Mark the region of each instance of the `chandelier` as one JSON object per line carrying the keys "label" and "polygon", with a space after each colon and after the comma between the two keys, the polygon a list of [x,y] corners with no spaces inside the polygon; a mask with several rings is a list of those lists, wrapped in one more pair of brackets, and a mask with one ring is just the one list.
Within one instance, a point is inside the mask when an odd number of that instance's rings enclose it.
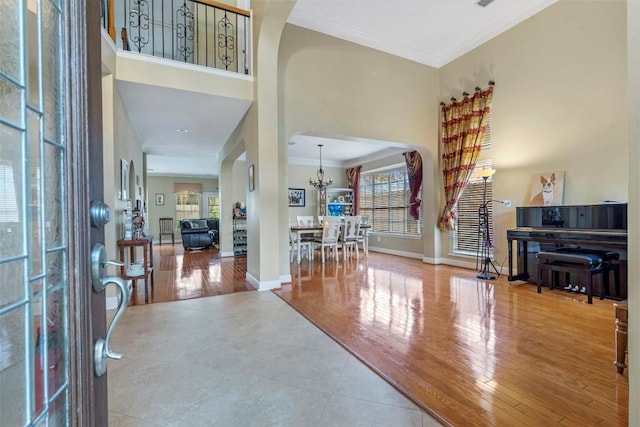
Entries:
{"label": "chandelier", "polygon": [[332,177],[329,177],[325,182],[324,175],[324,171],[322,165],[322,150],[323,144],[317,144],[320,149],[320,165],[318,170],[316,174],[316,178],[310,177],[309,180],[309,184],[319,190],[323,190],[327,188],[332,182]]}

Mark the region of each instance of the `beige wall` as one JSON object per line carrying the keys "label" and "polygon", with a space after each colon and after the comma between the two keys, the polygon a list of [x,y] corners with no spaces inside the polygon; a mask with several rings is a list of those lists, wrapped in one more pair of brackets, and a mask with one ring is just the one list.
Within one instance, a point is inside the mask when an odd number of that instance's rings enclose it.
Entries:
{"label": "beige wall", "polygon": [[233,180],[232,193],[232,198],[229,204],[225,205],[225,209],[229,210],[229,212],[232,212],[237,202],[243,203],[246,207],[246,203],[248,188],[248,165],[247,161],[237,160],[233,164],[232,174]]}
{"label": "beige wall", "polygon": [[[560,1],[528,20],[442,68],[440,72],[440,96],[444,100],[479,86],[484,88],[489,80],[496,80],[492,111],[492,132],[493,149],[484,155],[492,158],[496,173],[493,178],[495,199],[511,199],[515,206],[528,206],[532,174],[556,170],[565,170],[564,204],[589,204],[607,200],[627,201],[628,197],[628,145],[625,95],[626,91],[626,24],[625,3],[621,1]],[[497,257],[500,262],[506,255],[505,231],[515,225],[515,210],[495,206]],[[443,243],[445,257],[449,247],[448,235],[444,235]]]}
{"label": "beige wall", "polygon": [[438,150],[438,70],[407,60],[292,25],[286,24],[280,48],[281,101],[280,107],[282,111],[281,136],[286,142],[296,133],[312,132],[327,135],[336,135],[402,143],[419,148],[426,165],[423,189],[423,218],[425,222],[424,241],[406,239],[375,242],[382,247],[397,248],[410,246],[410,250],[436,259],[439,243],[439,233],[435,227],[439,203],[439,196],[433,172]]}
{"label": "beige wall", "polygon": [[284,29],[280,51],[281,94],[283,112],[283,136],[287,141],[296,132],[314,132],[400,142],[437,149],[437,70],[420,64],[292,25],[287,24]]}
{"label": "beige wall", "polygon": [[[104,75],[102,80],[103,96],[103,139],[104,201],[111,207],[112,219],[105,227],[105,246],[108,257],[115,258],[117,254],[116,241],[123,237],[123,218],[122,214],[126,204],[120,197],[121,179],[121,159],[126,160],[132,169],[127,187],[132,201],[138,200],[144,200],[145,195],[143,186],[144,176],[143,155],[140,141],[132,125],[125,108],[117,86],[114,82],[113,75]],[[139,178],[136,185],[136,174]]]}
{"label": "beige wall", "polygon": [[[318,208],[318,199],[317,190],[309,185],[309,178],[314,177],[319,165],[311,165],[289,164],[288,169],[288,188],[301,188],[305,190],[305,207],[288,207],[288,221],[294,224],[298,215],[309,216],[317,216],[319,211]],[[333,177],[333,183],[331,187],[338,188],[347,188],[346,169],[341,167],[335,167],[323,165],[325,172],[325,177]]]}
{"label": "beige wall", "polygon": [[[140,142],[125,109],[113,74],[107,72],[102,76],[103,148],[104,202],[111,207],[111,221],[105,225],[105,248],[108,259],[117,259],[119,253],[116,242],[123,237],[123,210],[126,203],[120,198],[121,178],[121,158],[133,166],[133,171],[127,184],[128,189],[132,196],[132,200],[139,199],[143,200],[145,195],[143,186],[144,176],[143,154]],[[116,287],[108,287],[105,293],[108,308],[115,307]],[[118,276],[119,272],[115,267],[111,267],[109,274]],[[136,175],[138,175],[140,185],[136,184]]]}
{"label": "beige wall", "polygon": [[[175,176],[156,176],[148,175],[147,179],[148,189],[148,215],[147,222],[149,233],[154,236],[154,241],[158,241],[159,225],[159,218],[164,217],[170,217],[175,219],[175,209],[176,207],[174,193],[174,183],[187,183],[202,184],[203,192],[218,192],[218,179],[190,178]],[[156,194],[164,194],[164,205],[155,205]],[[180,240],[180,233],[176,232],[176,240]],[[198,218],[202,217],[201,213]]]}

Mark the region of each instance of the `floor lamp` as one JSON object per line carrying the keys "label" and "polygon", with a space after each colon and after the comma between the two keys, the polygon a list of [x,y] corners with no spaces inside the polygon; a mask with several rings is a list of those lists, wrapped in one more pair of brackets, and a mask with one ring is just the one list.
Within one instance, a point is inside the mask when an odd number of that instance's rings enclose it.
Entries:
{"label": "floor lamp", "polygon": [[478,241],[476,263],[477,278],[489,280],[493,280],[497,277],[490,273],[491,266],[497,275],[501,275],[491,258],[491,250],[493,247],[490,234],[490,219],[488,209],[488,203],[495,201],[501,203],[507,207],[512,206],[509,200],[500,201],[496,200],[487,200],[487,181],[495,173],[495,169],[482,169],[478,174],[483,180],[483,202],[478,211]]}

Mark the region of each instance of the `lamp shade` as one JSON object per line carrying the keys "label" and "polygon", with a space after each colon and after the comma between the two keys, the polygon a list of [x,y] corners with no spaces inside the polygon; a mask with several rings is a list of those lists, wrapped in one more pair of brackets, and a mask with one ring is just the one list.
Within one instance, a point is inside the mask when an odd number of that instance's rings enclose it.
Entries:
{"label": "lamp shade", "polygon": [[495,169],[480,169],[482,170],[478,171],[478,176],[484,179],[484,178],[488,178],[494,175],[496,171]]}

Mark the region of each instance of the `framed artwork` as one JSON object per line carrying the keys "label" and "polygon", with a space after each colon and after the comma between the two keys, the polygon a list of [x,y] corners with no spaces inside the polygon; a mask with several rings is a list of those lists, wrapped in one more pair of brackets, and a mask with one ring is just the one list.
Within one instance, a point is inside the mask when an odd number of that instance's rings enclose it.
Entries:
{"label": "framed artwork", "polygon": [[121,159],[121,181],[120,200],[127,200],[129,195],[128,196],[129,178],[129,164],[127,160]]}
{"label": "framed artwork", "polygon": [[305,207],[305,189],[297,188],[288,188],[288,193],[289,207]]}
{"label": "framed artwork", "polygon": [[155,198],[156,196],[156,205],[164,205],[164,194],[162,193],[156,193]]}
{"label": "framed artwork", "polygon": [[253,164],[249,166],[248,173],[248,182],[249,190],[250,192],[255,190],[255,185],[254,170],[254,166]]}
{"label": "framed artwork", "polygon": [[530,206],[553,206],[562,205],[563,199],[564,171],[554,171],[552,172],[548,172],[533,174],[531,182]]}

